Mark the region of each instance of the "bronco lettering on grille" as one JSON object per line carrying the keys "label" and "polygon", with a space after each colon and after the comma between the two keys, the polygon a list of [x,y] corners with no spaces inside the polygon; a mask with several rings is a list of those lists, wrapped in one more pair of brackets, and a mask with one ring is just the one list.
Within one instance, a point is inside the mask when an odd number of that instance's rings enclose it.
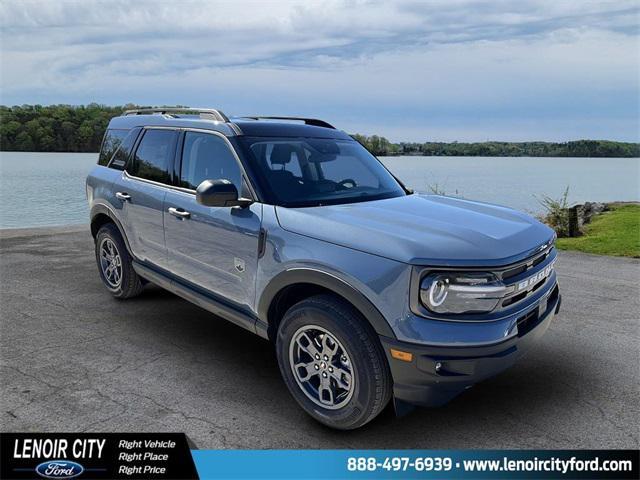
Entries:
{"label": "bronco lettering on grille", "polygon": [[519,292],[523,290],[526,290],[532,287],[542,280],[547,278],[552,272],[554,267],[555,261],[546,267],[535,274],[531,276],[516,284],[516,292]]}

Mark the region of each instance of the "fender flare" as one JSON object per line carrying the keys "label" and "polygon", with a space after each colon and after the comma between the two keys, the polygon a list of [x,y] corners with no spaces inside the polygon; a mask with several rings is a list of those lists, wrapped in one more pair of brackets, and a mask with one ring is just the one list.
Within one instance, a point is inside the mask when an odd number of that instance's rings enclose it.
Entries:
{"label": "fender flare", "polygon": [[316,269],[304,267],[287,269],[276,275],[267,285],[263,291],[258,304],[258,317],[267,324],[269,311],[272,302],[283,289],[289,286],[303,283],[317,285],[333,292],[351,303],[365,318],[378,334],[395,339],[396,337],[389,324],[384,317],[371,301],[354,287],[342,279],[332,274]]}
{"label": "fender flare", "polygon": [[129,254],[134,258],[132,251],[123,227],[120,221],[117,217],[115,213],[111,208],[104,204],[100,203],[94,205],[91,209],[90,214],[91,224],[95,217],[100,214],[105,214],[111,219],[118,229],[123,239]]}

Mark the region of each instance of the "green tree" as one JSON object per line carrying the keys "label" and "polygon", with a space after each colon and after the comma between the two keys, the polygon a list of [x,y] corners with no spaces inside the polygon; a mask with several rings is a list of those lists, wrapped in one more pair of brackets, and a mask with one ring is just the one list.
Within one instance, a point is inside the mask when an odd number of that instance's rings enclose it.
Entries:
{"label": "green tree", "polygon": [[30,135],[26,131],[22,131],[17,135],[15,143],[16,148],[15,149],[19,151],[35,151],[35,146],[33,141]]}
{"label": "green tree", "polygon": [[91,143],[93,136],[93,130],[92,126],[89,121],[85,120],[80,126],[77,132],[77,136],[78,144],[83,152],[91,148]]}

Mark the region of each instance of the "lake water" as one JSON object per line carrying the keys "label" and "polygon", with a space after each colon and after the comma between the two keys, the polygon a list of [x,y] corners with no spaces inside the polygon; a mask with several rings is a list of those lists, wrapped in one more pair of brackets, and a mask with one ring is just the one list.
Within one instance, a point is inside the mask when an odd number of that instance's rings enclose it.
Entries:
{"label": "lake water", "polygon": [[459,195],[466,198],[504,205],[524,211],[538,212],[542,209],[536,198],[546,194],[557,199],[569,185],[569,202],[574,203],[583,203],[587,201],[607,202],[612,201],[640,201],[640,158],[557,158],[535,157],[387,157],[382,160],[391,171],[410,187],[418,191],[429,191],[435,184],[448,195]]}
{"label": "lake water", "polygon": [[[547,195],[559,197],[568,184],[570,188],[569,201],[580,203],[586,201],[640,200],[640,159],[596,158],[455,157],[382,157],[383,162],[406,184],[417,191],[429,191],[429,187],[437,185],[448,194],[505,205],[524,211],[536,212],[541,209],[535,196]],[[0,228],[13,228],[80,224],[89,222],[84,185],[86,175],[97,162],[97,154],[57,153],[28,153],[0,152]]]}

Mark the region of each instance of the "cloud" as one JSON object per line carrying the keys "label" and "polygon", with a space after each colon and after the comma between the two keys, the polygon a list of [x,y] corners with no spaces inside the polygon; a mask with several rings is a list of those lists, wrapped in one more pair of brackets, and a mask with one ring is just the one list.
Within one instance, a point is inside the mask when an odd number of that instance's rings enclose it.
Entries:
{"label": "cloud", "polygon": [[636,1],[598,2],[523,1],[519,2],[419,1],[378,2],[368,1],[286,1],[232,2],[192,1],[175,2],[75,1],[42,2],[13,0],[0,3],[0,26],[2,30],[2,103],[81,102],[218,105],[234,113],[279,113],[329,116],[332,121],[352,131],[385,134],[400,139],[439,139],[532,138],[562,139],[594,136],[625,139],[638,139],[638,52],[638,7]]}

